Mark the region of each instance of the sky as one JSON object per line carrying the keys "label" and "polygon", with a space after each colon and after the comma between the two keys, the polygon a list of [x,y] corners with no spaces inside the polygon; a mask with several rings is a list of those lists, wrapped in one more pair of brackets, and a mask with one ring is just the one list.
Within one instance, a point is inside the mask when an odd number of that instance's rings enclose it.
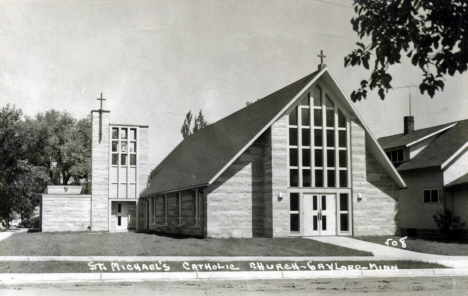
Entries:
{"label": "sky", "polygon": [[[153,169],[182,139],[180,129],[187,112],[197,113],[202,110],[208,122],[214,122],[244,107],[246,102],[261,98],[315,71],[321,60],[316,56],[323,50],[326,56],[325,63],[348,96],[371,73],[357,67],[344,68],[344,57],[354,49],[359,40],[350,23],[354,13],[351,0],[322,0],[285,1],[281,0],[225,1],[206,0],[126,1],[42,1],[0,0],[0,105],[13,104],[29,117],[51,109],[68,112],[78,119],[86,117],[91,110],[99,108],[98,98],[102,92],[105,99],[104,109],[110,110],[111,123],[149,125],[149,164]],[[412,98],[412,111],[417,129],[468,118],[468,73],[447,78],[444,91],[433,98],[420,94],[418,88],[404,88],[409,85],[419,85],[422,73],[403,58],[402,63],[392,70],[394,90],[382,101],[375,92],[354,105],[375,137],[379,137],[403,132],[403,117],[409,114],[409,90]]]}

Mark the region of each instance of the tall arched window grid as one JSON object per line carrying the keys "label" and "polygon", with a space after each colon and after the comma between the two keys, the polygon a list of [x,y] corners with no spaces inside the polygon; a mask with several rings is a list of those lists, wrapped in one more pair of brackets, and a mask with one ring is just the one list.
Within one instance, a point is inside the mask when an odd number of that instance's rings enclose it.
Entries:
{"label": "tall arched window grid", "polygon": [[310,92],[306,94],[299,105],[290,112],[288,128],[289,133],[288,140],[288,146],[289,188],[350,188],[349,153],[349,121],[330,95],[326,93],[320,86],[316,84]]}

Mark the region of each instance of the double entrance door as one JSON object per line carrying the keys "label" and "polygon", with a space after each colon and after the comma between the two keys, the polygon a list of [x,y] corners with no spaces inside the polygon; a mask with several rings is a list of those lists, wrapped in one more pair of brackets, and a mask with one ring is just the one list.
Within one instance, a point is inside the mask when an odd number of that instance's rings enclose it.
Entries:
{"label": "double entrance door", "polygon": [[303,196],[303,218],[304,216],[303,232],[304,236],[336,235],[336,194],[304,194]]}

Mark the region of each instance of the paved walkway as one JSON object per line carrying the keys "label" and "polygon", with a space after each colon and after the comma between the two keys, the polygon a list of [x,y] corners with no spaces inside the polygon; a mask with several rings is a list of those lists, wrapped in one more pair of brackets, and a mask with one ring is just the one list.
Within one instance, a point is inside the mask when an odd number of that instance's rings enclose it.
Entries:
{"label": "paved walkway", "polygon": [[347,237],[310,237],[308,239],[354,249],[364,251],[372,252],[374,255],[373,259],[382,260],[410,260],[437,263],[450,267],[460,269],[468,269],[468,256],[451,256],[428,254],[420,253],[397,248],[359,240]]}

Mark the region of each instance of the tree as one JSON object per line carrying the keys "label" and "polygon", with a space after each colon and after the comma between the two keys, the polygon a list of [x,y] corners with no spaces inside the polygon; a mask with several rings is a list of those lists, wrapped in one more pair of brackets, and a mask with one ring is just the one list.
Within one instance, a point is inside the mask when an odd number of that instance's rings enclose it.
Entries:
{"label": "tree", "polygon": [[21,119],[22,115],[22,111],[8,105],[0,110],[0,214],[3,219],[7,219],[14,211],[20,214],[22,220],[24,213],[28,216],[39,203],[40,194],[44,191],[46,184],[47,177],[45,173],[31,164],[28,160],[26,139],[24,135]]}
{"label": "tree", "polygon": [[40,112],[34,119],[30,118],[26,118],[25,124],[26,138],[28,138],[28,153],[30,162],[34,165],[45,168],[48,172],[51,183],[57,185],[63,184],[64,185],[69,184],[70,181],[75,184],[80,184],[80,180],[90,178],[91,166],[91,117],[78,121],[65,111],[61,112],[54,110],[50,110],[42,114]]}
{"label": "tree", "polygon": [[181,132],[184,138],[185,138],[192,134],[191,130],[191,126],[192,118],[191,110],[186,114],[186,118],[184,120],[183,127],[182,125]]}
{"label": "tree", "polygon": [[260,98],[259,98],[255,101],[246,101],[245,105],[246,103],[246,106],[248,106],[260,100]]}
{"label": "tree", "polygon": [[446,74],[452,76],[456,73],[462,73],[468,69],[468,2],[464,0],[355,0],[354,9],[358,16],[353,18],[351,22],[360,39],[370,38],[370,44],[357,43],[358,48],[345,57],[345,66],[363,65],[365,69],[369,69],[372,55],[374,60],[373,68],[369,80],[362,80],[359,89],[352,92],[351,99],[357,101],[367,97],[367,89],[378,89],[378,95],[383,100],[391,87],[392,76],[388,72],[391,66],[400,62],[403,53],[411,59],[411,63],[422,70],[423,78],[419,86],[421,94],[428,93],[432,98],[436,91],[442,91],[444,87],[444,79]]}
{"label": "tree", "polygon": [[195,116],[193,128],[191,124],[193,116],[192,117],[191,109],[186,115],[181,131],[183,138],[185,138],[206,127],[206,126],[210,124],[204,119],[204,115],[202,114],[202,110],[200,110],[198,116]]}

